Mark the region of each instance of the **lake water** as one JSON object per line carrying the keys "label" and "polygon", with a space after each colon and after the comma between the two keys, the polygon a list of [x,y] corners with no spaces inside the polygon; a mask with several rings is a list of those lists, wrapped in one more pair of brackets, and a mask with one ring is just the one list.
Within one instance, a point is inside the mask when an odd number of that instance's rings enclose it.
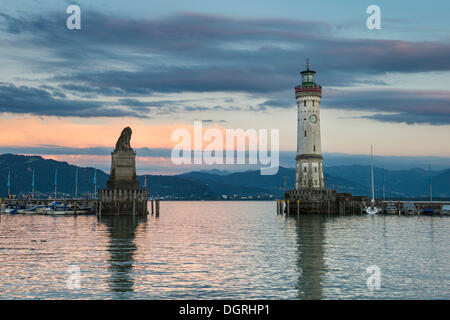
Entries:
{"label": "lake water", "polygon": [[[160,218],[102,218],[99,222],[95,216],[61,217],[10,215],[2,215],[0,223],[0,299],[272,299],[450,299],[450,217],[348,216],[344,217],[310,216],[292,217],[276,216],[276,202],[161,202]],[[380,271],[380,289],[368,289],[367,278],[376,274],[367,273],[368,266],[377,266]],[[71,270],[80,269],[80,288],[68,286],[73,278]]]}

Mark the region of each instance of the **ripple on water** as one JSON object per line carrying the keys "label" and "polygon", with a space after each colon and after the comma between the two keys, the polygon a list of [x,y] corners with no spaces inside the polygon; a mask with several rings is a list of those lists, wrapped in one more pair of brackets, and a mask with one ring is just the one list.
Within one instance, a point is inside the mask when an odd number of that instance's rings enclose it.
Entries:
{"label": "ripple on water", "polygon": [[[450,219],[433,217],[363,216],[335,217],[306,216],[287,218],[275,215],[276,204],[271,202],[162,202],[160,219],[149,216],[147,220],[103,217],[100,222],[92,216],[60,217],[4,215],[0,221],[0,290],[2,299],[20,298],[29,299],[229,299],[390,299],[421,299],[450,298],[450,279],[447,270],[450,260],[450,237],[448,232]],[[381,273],[381,289],[373,291],[367,288],[367,266],[378,265]],[[80,267],[81,289],[69,289],[67,285],[69,265]]]}

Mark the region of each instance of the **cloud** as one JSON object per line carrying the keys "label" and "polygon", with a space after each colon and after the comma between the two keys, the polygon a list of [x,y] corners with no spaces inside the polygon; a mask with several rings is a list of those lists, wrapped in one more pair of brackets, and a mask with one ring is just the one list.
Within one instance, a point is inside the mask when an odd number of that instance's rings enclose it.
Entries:
{"label": "cloud", "polygon": [[52,93],[46,90],[25,86],[15,86],[13,83],[8,85],[0,85],[0,112],[23,114],[32,114],[41,116],[45,115],[50,116],[54,116],[95,117],[122,117],[126,116],[135,117],[146,117],[146,115],[132,110],[128,110],[110,106],[106,103],[102,102],[82,100],[74,100],[64,99],[65,95]]}
{"label": "cloud", "polygon": [[329,108],[375,112],[376,114],[362,117],[383,122],[391,122],[413,124],[450,125],[450,91],[424,90],[381,89],[358,89],[344,90],[328,89],[321,104],[321,108]]}
{"label": "cloud", "polygon": [[[137,82],[139,88],[164,92],[237,90],[257,92],[273,91],[291,86],[299,70],[304,64],[304,57],[309,56],[313,58],[313,64],[326,71],[324,75],[327,85],[339,85],[347,78],[339,75],[369,72],[377,74],[388,72],[410,72],[450,70],[450,44],[435,42],[413,42],[393,40],[354,39],[339,37],[333,34],[333,26],[320,22],[282,19],[231,18],[224,16],[182,12],[155,19],[132,19],[112,16],[92,11],[83,11],[83,28],[78,32],[70,32],[61,21],[60,14],[53,13],[43,16],[13,17],[3,14],[3,31],[26,37],[30,46],[49,48],[50,52],[62,60],[58,67],[66,61],[76,61],[78,67],[91,68],[85,76],[72,72],[75,78],[96,85],[114,86],[131,90]],[[116,63],[119,67],[101,72],[92,69],[93,61]],[[127,86],[125,82],[131,80],[131,85]],[[54,67],[56,61],[50,61]],[[26,39],[18,37],[19,41]]]}
{"label": "cloud", "polygon": [[[4,112],[43,114],[86,117],[91,116],[131,116],[140,117],[151,110],[166,113],[184,111],[201,111],[209,109],[202,105],[185,105],[185,101],[169,102],[163,99],[149,103],[136,98],[143,96],[189,92],[243,92],[267,99],[255,109],[288,108],[296,104],[291,90],[300,82],[298,72],[303,68],[305,56],[312,57],[312,67],[319,67],[318,82],[325,87],[352,86],[370,81],[360,79],[391,72],[405,73],[450,70],[450,44],[436,41],[421,42],[375,39],[354,39],[337,36],[332,25],[315,21],[259,18],[240,18],[184,12],[173,14],[158,18],[133,19],[84,10],[82,31],[68,31],[58,12],[39,16],[15,17],[0,13],[0,32],[11,36],[8,43],[12,51],[30,49],[39,54],[25,58],[37,69],[50,74],[47,88],[36,89],[29,87],[1,86],[4,96],[0,97],[0,109]],[[376,115],[369,117],[375,120],[414,123],[448,124],[448,96],[434,96],[435,92],[408,92],[383,90],[376,92],[355,91],[333,96],[331,90],[324,94],[324,107],[374,111]],[[68,93],[83,98],[92,98],[117,97],[116,102],[111,103],[83,100],[70,100],[65,97]],[[384,112],[394,113],[388,117]],[[245,105],[235,109],[246,109]]]}
{"label": "cloud", "polygon": [[436,116],[438,115],[427,114],[424,112],[420,114],[397,113],[393,114],[377,114],[369,116],[364,116],[361,118],[365,118],[375,120],[382,122],[402,123],[411,124],[419,124],[442,125],[450,125],[450,115]]}

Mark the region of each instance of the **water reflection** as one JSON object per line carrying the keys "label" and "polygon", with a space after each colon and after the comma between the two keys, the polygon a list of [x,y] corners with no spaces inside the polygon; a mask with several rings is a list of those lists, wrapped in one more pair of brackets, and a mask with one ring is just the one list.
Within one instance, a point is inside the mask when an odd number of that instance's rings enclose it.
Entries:
{"label": "water reflection", "polygon": [[297,263],[298,269],[298,295],[299,299],[323,299],[323,291],[322,278],[326,271],[324,263],[324,249],[325,223],[328,218],[320,215],[303,215],[291,219],[296,219],[296,225],[298,249]]}
{"label": "water reflection", "polygon": [[[133,267],[135,249],[136,251],[135,236],[136,230],[139,224],[146,223],[146,217],[112,216],[105,216],[100,219],[100,222],[106,225],[108,229],[109,241],[110,239],[108,250],[110,257],[108,261],[109,265],[108,269],[110,270],[111,276],[108,282],[111,292],[122,293],[133,291],[134,281],[131,275]],[[121,298],[121,294],[118,294],[117,298]]]}

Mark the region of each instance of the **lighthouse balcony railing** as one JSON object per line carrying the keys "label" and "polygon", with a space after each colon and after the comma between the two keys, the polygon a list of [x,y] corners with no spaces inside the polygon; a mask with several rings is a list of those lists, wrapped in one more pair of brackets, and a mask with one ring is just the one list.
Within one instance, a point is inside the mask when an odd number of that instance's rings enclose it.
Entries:
{"label": "lighthouse balcony railing", "polygon": [[308,86],[298,85],[300,86],[295,87],[295,93],[304,92],[312,92],[310,91],[317,92],[321,92],[322,88],[322,87],[318,85],[314,85]]}

